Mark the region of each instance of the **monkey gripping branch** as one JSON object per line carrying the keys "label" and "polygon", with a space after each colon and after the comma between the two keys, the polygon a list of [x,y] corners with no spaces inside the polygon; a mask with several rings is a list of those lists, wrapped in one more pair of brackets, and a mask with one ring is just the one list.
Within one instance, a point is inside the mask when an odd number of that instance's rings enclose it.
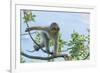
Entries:
{"label": "monkey gripping branch", "polygon": [[[50,26],[46,27],[40,27],[42,26],[38,27],[29,27],[28,22],[30,21],[34,21],[34,19],[35,15],[34,14],[33,16],[31,11],[27,11],[25,10],[23,11],[24,15],[24,19],[27,26],[27,29],[24,31],[28,32],[28,33],[30,37],[33,42],[33,43],[37,44],[34,46],[35,50],[33,51],[38,51],[40,48],[44,53],[48,53],[47,54],[52,56],[47,57],[32,56],[31,56],[22,52],[21,51],[21,55],[22,55],[29,58],[34,59],[48,60],[60,57],[63,57],[66,61],[68,59],[68,55],[66,54],[57,55],[56,53],[57,51],[57,47],[58,43],[57,45],[58,39],[58,33],[60,29],[57,23],[53,22]],[[42,34],[43,36],[42,35],[43,40],[42,44],[38,44],[33,38],[30,32],[32,30],[42,30],[45,32],[42,32]],[[52,52],[50,52],[48,44],[49,44],[49,40],[53,38],[54,39],[54,53]],[[43,49],[43,47],[46,47],[46,50]],[[49,33],[49,37],[48,35]],[[50,38],[51,36],[52,38]]]}

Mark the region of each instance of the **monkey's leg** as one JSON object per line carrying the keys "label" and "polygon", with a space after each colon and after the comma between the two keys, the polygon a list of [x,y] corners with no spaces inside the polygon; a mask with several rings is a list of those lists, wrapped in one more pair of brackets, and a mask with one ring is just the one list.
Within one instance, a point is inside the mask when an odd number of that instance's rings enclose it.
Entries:
{"label": "monkey's leg", "polygon": [[55,42],[54,40],[54,55],[57,55],[58,53],[58,49],[57,51],[58,45],[58,36],[57,34],[54,38]]}
{"label": "monkey's leg", "polygon": [[49,44],[49,38],[47,34],[48,33],[42,32],[43,42],[45,47],[48,53],[49,51],[50,53]]}

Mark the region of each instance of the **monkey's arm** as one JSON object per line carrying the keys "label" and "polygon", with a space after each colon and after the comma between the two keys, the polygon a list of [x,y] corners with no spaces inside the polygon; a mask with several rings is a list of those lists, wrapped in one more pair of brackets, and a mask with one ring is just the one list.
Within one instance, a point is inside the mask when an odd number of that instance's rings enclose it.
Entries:
{"label": "monkey's arm", "polygon": [[32,27],[26,28],[25,32],[27,32],[33,30],[48,30],[48,27],[44,27],[38,26],[34,26]]}

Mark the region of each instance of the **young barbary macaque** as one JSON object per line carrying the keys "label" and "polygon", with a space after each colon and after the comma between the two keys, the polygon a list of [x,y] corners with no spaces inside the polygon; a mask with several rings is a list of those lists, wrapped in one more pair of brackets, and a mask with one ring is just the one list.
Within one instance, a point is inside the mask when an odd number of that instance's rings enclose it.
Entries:
{"label": "young barbary macaque", "polygon": [[51,51],[50,50],[49,45],[49,41],[52,40],[53,40],[54,46],[54,50],[53,55],[57,55],[57,51],[58,43],[57,45],[58,41],[57,43],[58,39],[58,34],[60,29],[57,23],[53,22],[53,24],[52,22],[50,26],[44,26],[46,27],[42,26],[35,26],[27,28],[25,31],[26,32],[34,30],[38,30],[41,31],[42,39],[41,43],[38,44],[42,47],[37,46],[39,45],[34,45],[34,49],[37,51],[41,48],[45,47],[47,52]]}

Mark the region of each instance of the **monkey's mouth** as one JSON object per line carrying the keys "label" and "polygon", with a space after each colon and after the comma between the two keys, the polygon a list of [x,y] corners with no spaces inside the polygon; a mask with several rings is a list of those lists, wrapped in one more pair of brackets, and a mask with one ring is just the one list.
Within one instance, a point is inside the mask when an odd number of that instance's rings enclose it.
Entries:
{"label": "monkey's mouth", "polygon": [[59,28],[53,28],[50,30],[55,31],[59,31]]}
{"label": "monkey's mouth", "polygon": [[50,33],[54,33],[52,34],[58,33],[58,31],[53,31]]}

